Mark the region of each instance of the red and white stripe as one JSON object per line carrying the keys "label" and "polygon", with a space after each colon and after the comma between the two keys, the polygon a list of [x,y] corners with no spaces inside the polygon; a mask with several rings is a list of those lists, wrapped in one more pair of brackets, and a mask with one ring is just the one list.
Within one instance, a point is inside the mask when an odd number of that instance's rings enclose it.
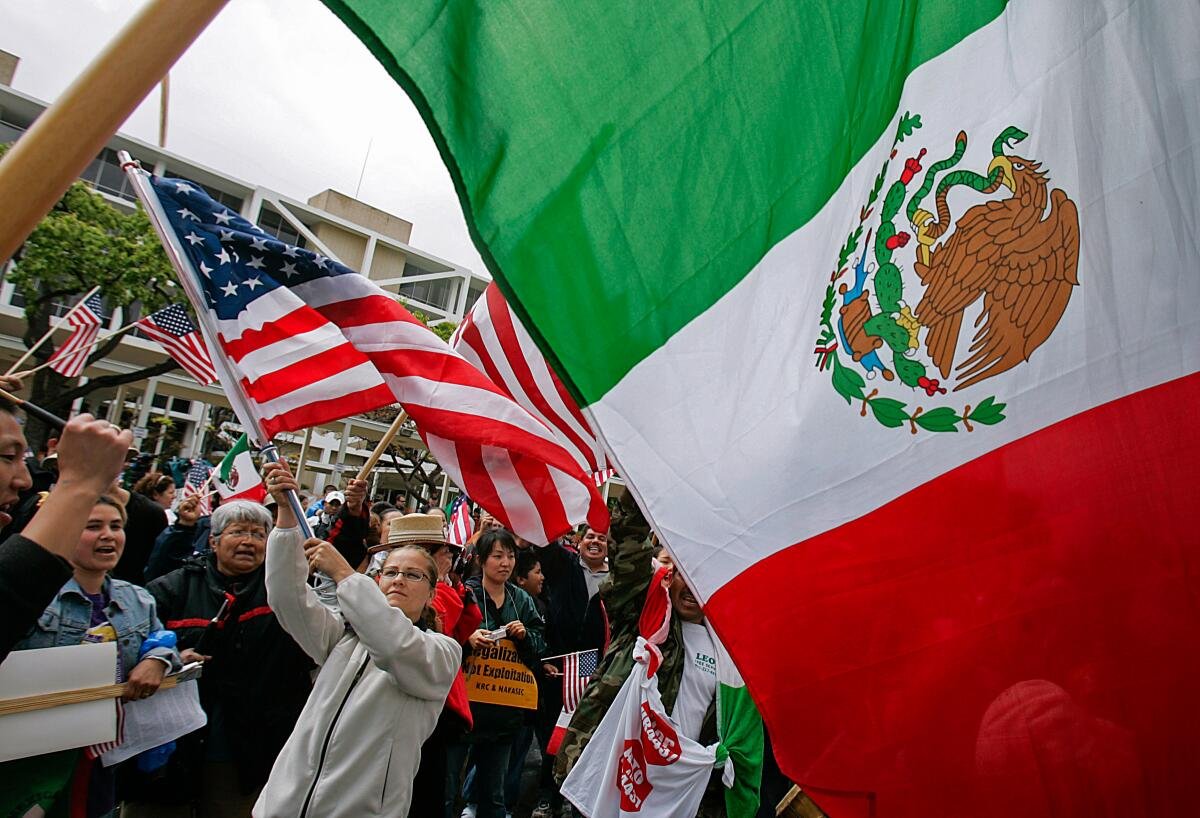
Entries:
{"label": "red and white stripe", "polygon": [[[348,370],[356,376],[380,378],[390,392],[385,402],[399,400],[416,424],[431,453],[461,489],[511,531],[532,542],[547,542],[579,523],[608,526],[607,510],[591,479],[549,429],[518,405],[472,364],[442,341],[378,286],[358,274],[318,278],[295,286],[291,292],[325,319],[356,355],[366,359]],[[317,327],[308,343],[319,343],[326,328]],[[279,339],[272,347],[287,346],[294,339]]]}
{"label": "red and white stripe", "polygon": [[580,676],[579,667],[579,651],[564,656],[563,680],[562,685],[563,705],[547,744],[546,751],[547,755],[556,755],[566,732],[573,714],[592,676]]}
{"label": "red and white stripe", "polygon": [[575,402],[507,303],[494,281],[486,289],[451,339],[451,346],[485,374],[511,398],[550,429],[586,473],[607,469],[607,460],[602,446]]}
{"label": "red and white stripe", "polygon": [[201,320],[209,321],[233,375],[240,385],[264,440],[280,432],[305,428],[374,409],[396,400],[366,354],[355,348],[334,323],[308,305],[291,290],[281,286],[252,301],[235,319],[221,320],[204,310]]}
{"label": "red and white stripe", "polygon": [[601,486],[616,474],[616,470],[611,468],[595,471],[593,474],[597,487]]}
{"label": "red and white stripe", "polygon": [[145,336],[156,342],[190,374],[202,385],[208,385],[216,382],[218,378],[213,362],[203,339],[197,330],[179,336],[161,327],[155,322],[155,314],[141,319],[137,323],[140,330]]}
{"label": "red and white stripe", "polygon": [[451,544],[465,546],[473,533],[473,520],[470,513],[470,505],[465,501],[460,501],[456,506],[449,524],[448,538]]}
{"label": "red and white stripe", "polygon": [[87,304],[81,304],[67,317],[67,323],[72,329],[72,333],[64,343],[53,354],[48,360],[48,366],[66,378],[76,378],[82,374],[89,354],[101,328],[102,320]]}

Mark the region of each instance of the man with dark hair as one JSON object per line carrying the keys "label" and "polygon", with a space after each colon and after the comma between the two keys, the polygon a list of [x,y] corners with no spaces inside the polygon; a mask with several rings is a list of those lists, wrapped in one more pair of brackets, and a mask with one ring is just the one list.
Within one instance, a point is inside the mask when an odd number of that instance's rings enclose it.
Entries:
{"label": "man with dark hair", "polygon": [[[6,599],[6,615],[0,619],[0,662],[6,658],[13,645],[26,634],[73,573],[68,557],[72,555],[96,501],[119,477],[133,434],[85,413],[70,419],[61,435],[59,445],[59,478],[56,489],[50,493],[23,531],[0,542],[0,598]],[[0,402],[0,526],[7,527],[12,519],[10,513],[22,490],[33,484],[24,460],[26,442],[20,425],[9,404]],[[0,386],[12,392],[20,388],[20,382],[10,378],[0,378]]]}

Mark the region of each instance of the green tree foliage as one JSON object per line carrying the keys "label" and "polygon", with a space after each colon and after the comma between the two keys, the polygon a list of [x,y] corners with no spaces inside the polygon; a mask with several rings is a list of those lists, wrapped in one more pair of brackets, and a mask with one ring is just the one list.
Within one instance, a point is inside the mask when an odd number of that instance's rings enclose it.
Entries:
{"label": "green tree foliage", "polygon": [[[174,275],[148,219],[140,209],[132,214],[122,213],[83,183],[74,183],[14,255],[15,264],[6,276],[25,301],[26,331],[23,340],[29,348],[52,326],[54,304],[74,301],[97,284],[107,309],[124,308],[125,323],[183,297],[174,284]],[[36,374],[26,393],[31,401],[63,416],[76,398],[163,373],[179,366],[170,359],[153,366],[131,372],[102,376],[80,386],[47,368]],[[120,342],[117,336],[97,346],[89,358],[89,364],[108,356]],[[37,446],[46,436],[41,424],[29,418],[26,431],[31,445]],[[55,338],[40,347],[30,362],[31,367],[45,361],[55,351]]]}

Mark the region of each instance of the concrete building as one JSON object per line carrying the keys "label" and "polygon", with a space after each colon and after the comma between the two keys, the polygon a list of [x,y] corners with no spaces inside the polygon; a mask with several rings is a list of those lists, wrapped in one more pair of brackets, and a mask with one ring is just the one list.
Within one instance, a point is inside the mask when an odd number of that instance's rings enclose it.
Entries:
{"label": "concrete building", "polygon": [[[332,189],[323,191],[302,202],[256,184],[233,177],[137,139],[117,133],[80,177],[116,207],[132,211],[136,199],[117,160],[117,150],[126,150],[148,170],[184,177],[204,186],[208,193],[279,239],[316,250],[358,270],[435,322],[449,320],[457,323],[486,287],[489,279],[409,244],[413,224]],[[200,452],[212,406],[229,406],[219,388],[198,386],[182,369],[161,376],[93,395],[89,408],[113,419],[129,418],[144,449],[161,451],[168,442],[177,441],[184,457]],[[304,485],[315,489],[362,464],[386,429],[386,424],[354,417],[314,431],[306,448]],[[0,144],[16,141],[47,105],[10,87],[17,58],[0,51]],[[5,369],[24,352],[23,301],[4,275],[0,270],[0,365]],[[130,333],[112,354],[88,369],[84,377],[135,371],[166,359],[159,346]],[[284,454],[299,455],[302,443],[299,436],[283,436]],[[385,466],[378,471],[381,489],[398,483]],[[107,318],[109,329],[125,324],[119,309]],[[409,433],[403,445],[423,449],[420,439]]]}

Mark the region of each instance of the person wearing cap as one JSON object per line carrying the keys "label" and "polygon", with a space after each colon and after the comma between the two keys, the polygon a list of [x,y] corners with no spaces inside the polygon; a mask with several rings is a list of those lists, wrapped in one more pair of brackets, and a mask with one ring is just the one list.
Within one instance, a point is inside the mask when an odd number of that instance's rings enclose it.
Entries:
{"label": "person wearing cap", "polygon": [[[461,662],[462,650],[455,640],[432,629],[432,602],[437,582],[437,567],[429,552],[416,544],[402,545],[389,551],[376,581],[356,572],[330,543],[313,538],[305,539],[285,498],[297,485],[285,463],[267,463],[263,469],[268,489],[280,503],[279,525],[271,534],[267,549],[267,598],[284,626],[320,667],[314,689],[252,812],[256,818],[403,816],[408,815],[412,783],[420,761],[420,746],[433,731]],[[321,602],[307,582],[310,571],[321,571],[335,583],[339,612],[335,613]]]}
{"label": "person wearing cap", "polygon": [[328,537],[330,529],[338,517],[346,500],[346,496],[342,491],[335,490],[326,494],[322,508],[318,513],[309,517],[308,522],[316,537],[323,540]]}
{"label": "person wearing cap", "polygon": [[[447,541],[441,519],[438,515],[410,514],[390,517],[385,548],[416,545],[428,550],[437,567],[438,580],[431,606],[436,613],[439,630],[464,645],[483,619],[473,596],[453,570],[460,548]],[[421,749],[421,763],[413,783],[413,796],[409,814],[413,816],[437,815],[442,811],[445,791],[447,749],[452,743],[461,740],[473,725],[464,677],[459,669],[438,721],[437,726]]]}

